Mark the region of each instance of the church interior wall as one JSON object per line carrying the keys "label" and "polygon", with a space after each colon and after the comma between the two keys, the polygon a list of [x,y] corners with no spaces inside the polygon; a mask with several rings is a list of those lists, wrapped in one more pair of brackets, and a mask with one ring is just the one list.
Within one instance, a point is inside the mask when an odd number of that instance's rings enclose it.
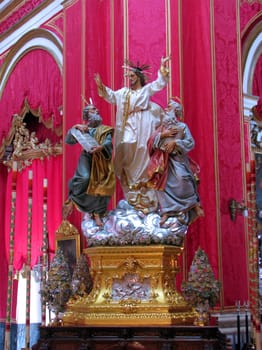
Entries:
{"label": "church interior wall", "polygon": [[[216,276],[222,283],[220,303],[215,309],[222,312],[235,310],[235,300],[246,301],[250,299],[249,270],[249,229],[250,219],[239,215],[235,221],[231,220],[228,208],[230,197],[248,203],[248,188],[247,171],[254,162],[250,141],[249,117],[243,109],[244,97],[251,95],[251,108],[262,97],[261,72],[261,52],[256,53],[257,63],[246,77],[250,91],[243,92],[243,72],[246,57],[242,54],[248,52],[255,36],[260,36],[262,16],[262,4],[258,1],[212,1],[190,2],[157,0],[141,2],[139,8],[136,0],[110,1],[56,1],[39,11],[41,0],[32,5],[32,25],[25,29],[24,21],[19,27],[15,14],[20,13],[22,22],[22,9],[9,7],[10,13],[3,11],[0,32],[0,147],[11,126],[13,114],[20,114],[26,100],[32,110],[39,110],[43,121],[53,120],[48,133],[53,142],[61,141],[63,154],[57,166],[61,173],[55,176],[56,185],[55,192],[49,192],[52,208],[49,212],[49,228],[53,241],[56,228],[62,219],[62,203],[67,197],[67,184],[74,171],[80,150],[64,145],[63,138],[70,127],[80,121],[83,107],[90,98],[97,104],[106,123],[114,126],[114,109],[98,96],[93,74],[99,72],[106,85],[118,89],[126,82],[122,67],[124,58],[150,64],[153,79],[156,75],[161,57],[170,53],[172,57],[170,68],[171,77],[166,90],[156,96],[155,101],[165,107],[169,96],[179,96],[183,101],[185,113],[184,121],[189,125],[196,142],[192,157],[200,166],[200,181],[199,190],[205,216],[190,226],[185,242],[185,248],[181,261],[181,273],[178,279],[178,286],[187,276],[189,267],[195,252],[199,246],[207,252]],[[0,217],[3,239],[8,243],[9,227],[6,211],[7,188],[11,193],[11,172],[0,162]],[[6,287],[0,290],[0,319],[5,320],[6,307],[8,250],[5,243],[0,249],[4,258],[0,268]],[[69,220],[81,230],[81,213],[75,212]],[[122,194],[119,186],[109,206],[114,207]],[[48,183],[52,182],[52,172],[48,171],[48,161],[43,166],[49,177]],[[8,18],[13,21],[13,30],[6,25]],[[38,177],[42,180],[43,172],[35,169],[40,172]],[[38,25],[34,18],[42,18]],[[82,246],[89,245],[83,239]],[[16,317],[13,309],[12,318]]]}

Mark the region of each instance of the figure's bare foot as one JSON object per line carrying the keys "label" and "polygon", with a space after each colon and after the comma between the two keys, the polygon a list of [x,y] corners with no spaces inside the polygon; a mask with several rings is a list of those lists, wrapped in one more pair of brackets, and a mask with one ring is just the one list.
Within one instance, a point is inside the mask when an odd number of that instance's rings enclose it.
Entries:
{"label": "figure's bare foot", "polygon": [[161,218],[159,223],[161,227],[166,221],[167,221],[168,217],[167,213],[166,215],[165,213]]}
{"label": "figure's bare foot", "polygon": [[102,227],[103,225],[103,223],[99,214],[94,214],[94,219],[96,223],[97,226]]}
{"label": "figure's bare foot", "polygon": [[62,210],[62,218],[65,220],[68,216],[72,214],[74,206],[72,201],[71,200],[67,200],[64,204]]}
{"label": "figure's bare foot", "polygon": [[199,205],[198,205],[194,207],[195,212],[197,217],[202,217],[204,216],[204,212],[203,208]]}
{"label": "figure's bare foot", "polygon": [[190,221],[189,224],[191,224],[197,220],[199,218],[204,216],[204,211],[202,207],[199,204],[197,205],[193,208],[192,209],[192,216]]}

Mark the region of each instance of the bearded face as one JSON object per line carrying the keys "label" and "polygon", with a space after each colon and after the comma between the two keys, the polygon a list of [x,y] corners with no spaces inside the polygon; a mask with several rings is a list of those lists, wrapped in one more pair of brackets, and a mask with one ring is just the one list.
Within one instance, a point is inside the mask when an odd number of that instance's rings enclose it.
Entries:
{"label": "bearded face", "polygon": [[168,128],[172,126],[177,123],[177,121],[174,111],[166,111],[163,121],[163,124]]}
{"label": "bearded face", "polygon": [[168,103],[168,105],[166,109],[166,112],[174,112],[176,116],[177,117],[182,117],[183,113],[183,108],[181,104],[171,99],[170,99]]}
{"label": "bearded face", "polygon": [[138,76],[132,71],[128,74],[128,75],[130,83],[131,88],[133,88],[137,86],[140,81]]}
{"label": "bearded face", "polygon": [[92,128],[94,128],[98,126],[102,123],[102,119],[100,115],[97,113],[93,113],[89,112],[88,115],[88,126]]}

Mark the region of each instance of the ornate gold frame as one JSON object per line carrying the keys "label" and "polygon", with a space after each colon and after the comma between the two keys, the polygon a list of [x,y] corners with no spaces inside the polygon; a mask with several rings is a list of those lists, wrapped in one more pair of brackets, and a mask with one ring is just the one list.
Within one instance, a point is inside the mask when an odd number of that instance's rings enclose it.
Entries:
{"label": "ornate gold frame", "polygon": [[77,260],[80,256],[81,247],[80,246],[80,235],[76,227],[66,220],[64,220],[61,224],[56,232],[55,243],[55,249],[57,250],[59,246],[63,251],[64,255],[68,262],[70,266],[70,268],[73,268],[76,264]]}

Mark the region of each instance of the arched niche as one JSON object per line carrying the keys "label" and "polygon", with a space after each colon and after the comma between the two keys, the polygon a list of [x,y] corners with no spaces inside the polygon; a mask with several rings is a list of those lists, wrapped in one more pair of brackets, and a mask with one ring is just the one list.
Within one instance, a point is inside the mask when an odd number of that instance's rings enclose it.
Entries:
{"label": "arched niche", "polygon": [[242,47],[243,74],[243,103],[244,117],[249,117],[252,107],[256,105],[259,98],[258,96],[253,95],[252,87],[254,76],[255,68],[259,59],[262,54],[262,17],[261,21],[257,22],[257,23],[246,37]]}
{"label": "arched niche", "polygon": [[6,57],[5,61],[0,71],[0,99],[3,92],[7,81],[14,68],[19,60],[30,51],[41,48],[49,53],[54,58],[57,63],[60,70],[62,73],[63,61],[63,50],[61,41],[51,32],[44,29],[36,29],[29,32],[20,39],[12,48],[8,53]]}
{"label": "arched niche", "polygon": [[[7,54],[4,62],[0,70],[0,98],[1,98],[6,87],[9,78],[12,74],[16,66],[23,57],[35,50],[41,49],[48,53],[54,60],[62,76],[63,62],[63,47],[59,38],[53,33],[45,29],[32,29],[22,37],[19,40],[10,50]],[[34,134],[39,141],[39,136],[37,130],[33,130],[33,125],[28,125],[31,124],[37,125],[38,131],[41,127],[52,131],[60,139],[62,135],[62,126],[60,125],[54,126],[53,117],[42,119],[41,105],[37,110],[30,106],[26,97],[23,102],[23,106],[18,114],[14,114],[12,118],[12,125],[6,136],[2,140],[2,144],[0,144],[0,160],[5,161],[7,166],[12,166],[9,158],[5,159],[6,148],[13,146],[12,145],[17,125],[18,127],[19,122],[26,125],[25,131],[28,131],[28,135]],[[49,144],[44,145],[42,141],[35,144],[30,143],[29,139],[27,143],[23,139],[23,151],[21,157],[21,161],[28,159],[44,158],[43,152],[50,151],[50,155],[57,155],[62,153],[62,148],[60,144],[53,145]],[[59,113],[62,114],[62,106],[59,106]],[[47,141],[50,141],[50,137],[47,137]]]}

